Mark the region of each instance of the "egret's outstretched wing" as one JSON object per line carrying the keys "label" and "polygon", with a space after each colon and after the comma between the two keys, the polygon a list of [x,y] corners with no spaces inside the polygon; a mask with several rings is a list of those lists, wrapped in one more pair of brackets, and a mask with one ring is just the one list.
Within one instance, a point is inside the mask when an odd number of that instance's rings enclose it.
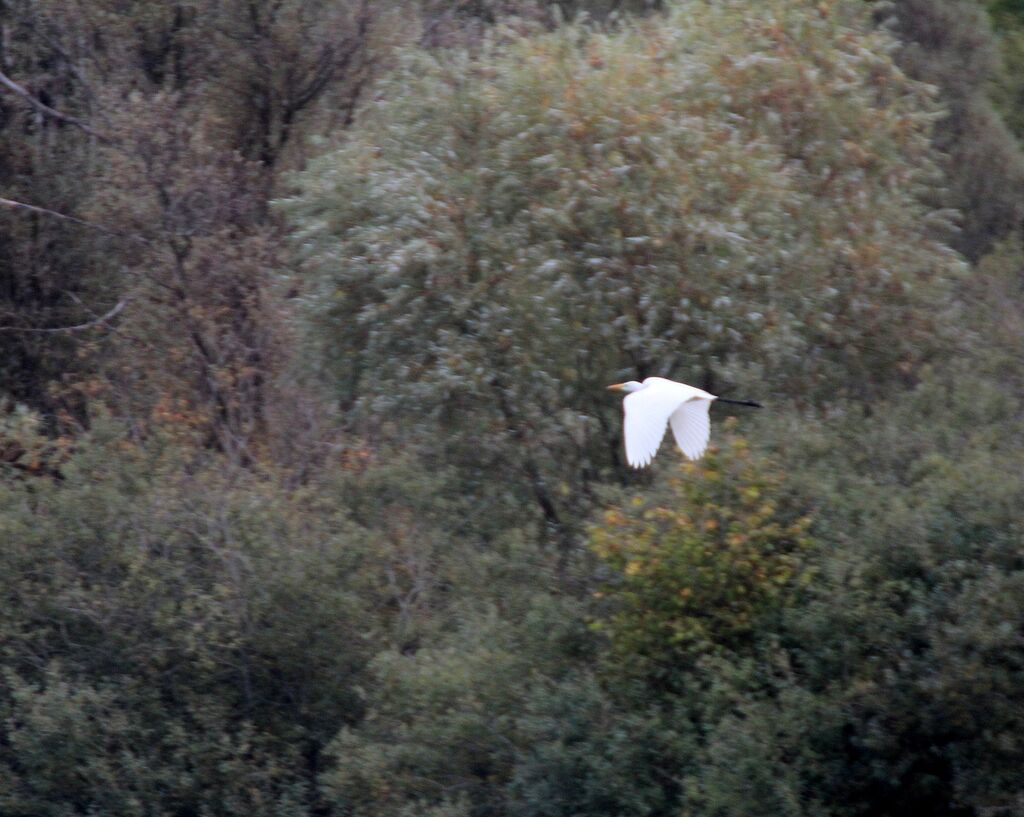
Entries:
{"label": "egret's outstretched wing", "polygon": [[[686,398],[685,392],[659,384],[627,395],[623,401],[625,417],[624,424],[626,455],[629,465],[638,468],[648,465],[655,455],[665,434],[668,419],[680,406]],[[666,384],[673,386],[678,384]]]}
{"label": "egret's outstretched wing", "polygon": [[683,453],[691,460],[697,460],[702,456],[707,447],[710,433],[709,408],[711,404],[710,400],[697,398],[689,400],[677,408],[670,416],[669,420],[676,442]]}

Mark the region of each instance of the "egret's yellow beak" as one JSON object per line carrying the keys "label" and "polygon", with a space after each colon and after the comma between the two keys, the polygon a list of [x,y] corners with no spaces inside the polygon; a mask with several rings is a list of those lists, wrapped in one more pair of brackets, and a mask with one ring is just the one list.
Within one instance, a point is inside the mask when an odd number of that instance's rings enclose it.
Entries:
{"label": "egret's yellow beak", "polygon": [[620,383],[616,384],[613,384],[606,387],[609,390],[623,390],[625,383]]}

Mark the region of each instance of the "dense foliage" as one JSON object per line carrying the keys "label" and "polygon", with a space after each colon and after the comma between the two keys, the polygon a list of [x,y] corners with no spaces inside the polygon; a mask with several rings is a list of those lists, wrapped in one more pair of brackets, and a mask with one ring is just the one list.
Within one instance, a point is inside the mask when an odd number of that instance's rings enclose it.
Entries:
{"label": "dense foliage", "polygon": [[[568,27],[549,35],[486,44],[482,54],[411,54],[365,112],[362,126],[342,148],[311,163],[288,207],[315,284],[311,296],[315,338],[341,401],[383,434],[416,440],[415,429],[444,437],[446,457],[471,470],[475,485],[529,481],[550,523],[581,515],[579,501],[619,455],[612,406],[593,397],[610,376],[687,373],[708,388],[764,382],[813,402],[838,394],[868,400],[944,348],[944,294],[961,265],[921,224],[942,222],[916,198],[935,177],[928,141],[931,106],[924,87],[905,78],[889,58],[890,42],[853,10],[809,14],[797,8],[693,3],[634,28],[605,35]],[[554,485],[565,485],[565,501],[551,494]]]}
{"label": "dense foliage", "polygon": [[[338,817],[981,817],[1024,813],[1024,292],[1021,205],[1024,12],[1016,1],[484,0],[477,2],[0,0],[0,815]],[[619,403],[602,386],[654,373],[766,403],[761,413],[712,407],[712,446],[700,463],[686,463],[670,444],[642,474],[623,467]]]}

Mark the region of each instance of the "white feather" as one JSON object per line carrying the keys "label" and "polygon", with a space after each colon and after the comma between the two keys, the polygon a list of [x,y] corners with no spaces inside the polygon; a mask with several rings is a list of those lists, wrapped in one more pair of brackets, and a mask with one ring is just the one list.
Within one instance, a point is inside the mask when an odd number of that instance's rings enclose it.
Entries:
{"label": "white feather", "polygon": [[716,397],[697,388],[662,378],[652,377],[643,381],[642,387],[627,395],[623,402],[625,417],[624,427],[627,462],[636,469],[648,465],[657,453],[670,420],[677,443],[686,456],[692,459],[700,458],[706,448],[709,436],[708,406]]}
{"label": "white feather", "polygon": [[702,456],[708,445],[710,433],[709,409],[712,401],[702,398],[694,398],[680,405],[670,416],[669,423],[678,446],[685,456],[692,460],[697,460]]}

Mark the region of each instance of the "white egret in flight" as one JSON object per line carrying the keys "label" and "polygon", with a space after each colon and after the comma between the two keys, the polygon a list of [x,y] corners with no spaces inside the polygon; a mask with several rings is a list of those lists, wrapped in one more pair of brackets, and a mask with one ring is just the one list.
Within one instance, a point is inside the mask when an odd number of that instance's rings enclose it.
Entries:
{"label": "white egret in flight", "polygon": [[608,386],[609,389],[628,392],[623,402],[625,419],[624,426],[626,457],[630,466],[640,468],[649,464],[653,459],[665,434],[666,425],[670,426],[678,446],[685,456],[692,460],[700,459],[707,447],[710,433],[709,408],[713,401],[760,408],[761,404],[751,401],[737,401],[718,397],[698,388],[659,377],[648,377],[642,382],[632,381]]}

